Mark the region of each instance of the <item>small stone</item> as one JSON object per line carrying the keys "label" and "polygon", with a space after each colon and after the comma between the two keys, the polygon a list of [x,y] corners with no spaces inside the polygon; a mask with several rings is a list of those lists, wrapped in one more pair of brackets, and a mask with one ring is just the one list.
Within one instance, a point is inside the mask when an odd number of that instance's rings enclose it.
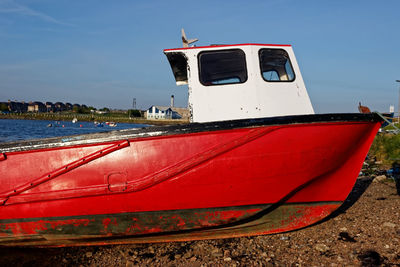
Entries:
{"label": "small stone", "polygon": [[328,251],[329,249],[329,247],[324,244],[317,244],[315,247],[316,250],[321,252],[323,253]]}
{"label": "small stone", "polygon": [[343,227],[339,229],[340,231],[345,232],[348,230],[346,227]]}
{"label": "small stone", "polygon": [[378,175],[380,176],[376,176],[373,181],[374,182],[381,182],[387,179],[388,178],[384,175]]}
{"label": "small stone", "polygon": [[264,252],[260,255],[263,257],[267,257],[268,256],[266,252]]}
{"label": "small stone", "polygon": [[92,257],[92,252],[86,252],[85,256],[86,254],[86,258],[87,256],[88,258]]}
{"label": "small stone", "polygon": [[180,259],[181,257],[181,255],[180,254],[176,254],[174,257],[176,258],[174,259]]}
{"label": "small stone", "polygon": [[382,226],[385,227],[395,228],[397,226],[393,223],[389,222],[385,222],[385,224],[384,222]]}
{"label": "small stone", "polygon": [[383,246],[387,249],[391,247],[388,245]]}
{"label": "small stone", "polygon": [[191,263],[192,262],[194,262],[198,259],[194,256],[190,258]]}
{"label": "small stone", "polygon": [[229,257],[230,255],[230,251],[228,250],[224,250],[223,256],[225,257]]}
{"label": "small stone", "polygon": [[212,255],[215,257],[222,257],[223,255],[218,248],[212,250]]}
{"label": "small stone", "polygon": [[67,263],[68,262],[64,257],[62,260],[63,263]]}
{"label": "small stone", "polygon": [[224,258],[225,263],[226,262],[230,262],[232,259],[229,257],[225,257],[227,258]]}

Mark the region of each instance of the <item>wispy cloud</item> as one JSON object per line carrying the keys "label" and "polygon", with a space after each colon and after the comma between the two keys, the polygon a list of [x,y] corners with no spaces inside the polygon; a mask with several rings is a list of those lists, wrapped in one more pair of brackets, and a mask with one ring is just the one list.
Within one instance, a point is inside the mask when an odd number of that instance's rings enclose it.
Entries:
{"label": "wispy cloud", "polygon": [[74,25],[69,23],[63,22],[53,17],[38,11],[32,9],[27,6],[18,3],[12,0],[0,0],[0,13],[10,13],[24,16],[28,16],[35,17],[43,21],[66,26],[76,26]]}

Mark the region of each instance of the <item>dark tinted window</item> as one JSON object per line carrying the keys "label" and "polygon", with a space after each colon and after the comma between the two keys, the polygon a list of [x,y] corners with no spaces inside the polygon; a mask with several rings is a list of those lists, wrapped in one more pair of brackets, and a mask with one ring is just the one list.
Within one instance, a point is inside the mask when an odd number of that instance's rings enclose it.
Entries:
{"label": "dark tinted window", "polygon": [[259,52],[259,56],[261,72],[264,80],[269,81],[276,81],[289,82],[294,81],[295,77],[291,63],[288,54],[285,50],[281,49],[261,49]]}
{"label": "dark tinted window", "polygon": [[247,72],[246,65],[245,54],[242,50],[238,49],[234,49],[230,50],[224,50],[201,52],[199,55],[199,70],[200,82],[204,85],[218,85],[225,84],[242,83],[247,80]]}
{"label": "dark tinted window", "polygon": [[169,61],[174,75],[176,80],[176,82],[187,82],[187,75],[188,77],[187,70],[187,60],[184,54],[182,53],[175,53],[171,52],[173,53],[167,53],[166,55]]}

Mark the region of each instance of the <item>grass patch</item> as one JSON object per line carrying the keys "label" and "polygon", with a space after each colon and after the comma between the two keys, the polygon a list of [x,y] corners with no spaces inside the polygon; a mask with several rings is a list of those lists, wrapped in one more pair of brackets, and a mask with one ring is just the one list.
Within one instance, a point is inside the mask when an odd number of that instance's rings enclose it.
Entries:
{"label": "grass patch", "polygon": [[375,159],[378,161],[382,162],[382,166],[386,168],[391,168],[395,164],[400,164],[400,135],[381,133],[376,136],[372,145],[369,152],[369,157]]}

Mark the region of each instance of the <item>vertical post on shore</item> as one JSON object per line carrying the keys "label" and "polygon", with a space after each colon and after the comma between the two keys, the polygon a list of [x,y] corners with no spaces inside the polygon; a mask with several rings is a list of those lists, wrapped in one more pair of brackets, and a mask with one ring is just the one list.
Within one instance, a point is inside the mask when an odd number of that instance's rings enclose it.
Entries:
{"label": "vertical post on shore", "polygon": [[[399,87],[399,95],[398,110],[398,124],[400,124],[400,85]],[[400,83],[400,80],[397,80],[395,81]]]}

